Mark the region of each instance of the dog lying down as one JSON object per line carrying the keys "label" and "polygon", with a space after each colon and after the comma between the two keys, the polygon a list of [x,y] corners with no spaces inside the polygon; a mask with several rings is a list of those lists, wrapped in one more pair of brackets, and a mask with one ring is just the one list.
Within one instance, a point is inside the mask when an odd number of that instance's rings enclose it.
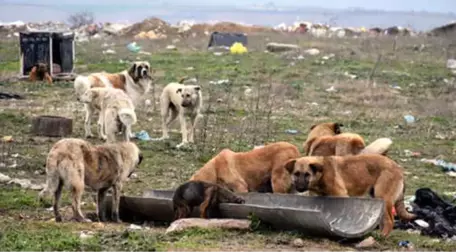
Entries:
{"label": "dog lying down", "polygon": [[111,144],[95,145],[81,139],[71,138],[65,138],[55,143],[48,154],[46,162],[46,172],[47,176],[46,187],[38,194],[41,201],[45,195],[50,194],[54,196],[54,201],[53,208],[56,222],[62,222],[62,217],[59,211],[59,204],[63,187],[68,186],[72,193],[72,207],[74,219],[79,222],[90,222],[90,220],[85,218],[81,211],[81,200],[85,185],[97,191],[97,210],[99,221],[106,221],[105,212],[102,208],[104,199],[107,191],[112,187],[113,198],[112,215],[113,222],[120,222],[119,215],[119,206],[120,196],[124,181],[132,174],[134,170],[142,161],[143,157],[138,148],[133,142],[120,142]]}

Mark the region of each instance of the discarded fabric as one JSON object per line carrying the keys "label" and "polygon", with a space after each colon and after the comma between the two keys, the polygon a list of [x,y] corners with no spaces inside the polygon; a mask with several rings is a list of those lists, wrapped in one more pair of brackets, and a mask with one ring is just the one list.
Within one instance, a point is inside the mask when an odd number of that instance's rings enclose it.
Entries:
{"label": "discarded fabric", "polygon": [[149,135],[145,130],[141,130],[140,132],[136,133],[136,138],[143,141],[147,141],[151,140],[150,136]]}

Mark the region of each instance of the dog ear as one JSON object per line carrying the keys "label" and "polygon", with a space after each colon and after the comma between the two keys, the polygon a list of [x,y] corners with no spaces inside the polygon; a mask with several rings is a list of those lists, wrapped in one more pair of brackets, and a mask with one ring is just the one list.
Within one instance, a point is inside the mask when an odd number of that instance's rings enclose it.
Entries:
{"label": "dog ear", "polygon": [[201,87],[200,86],[196,86],[193,88],[197,91],[200,91],[201,89]]}
{"label": "dog ear", "polygon": [[341,127],[345,126],[341,123],[334,123],[334,133],[336,134],[340,134],[341,132]]}
{"label": "dog ear", "polygon": [[128,72],[129,72],[131,76],[133,76],[136,70],[137,66],[137,65],[135,62],[131,67]]}
{"label": "dog ear", "polygon": [[138,167],[142,162],[143,161],[143,157],[142,153],[139,153],[138,158],[138,165],[137,163]]}
{"label": "dog ear", "polygon": [[313,163],[311,164],[309,164],[309,168],[310,168],[313,174],[315,174],[322,171],[323,167],[321,164]]}
{"label": "dog ear", "polygon": [[294,169],[296,161],[296,159],[291,159],[293,160],[288,161],[285,165],[286,170],[290,173],[292,173]]}
{"label": "dog ear", "polygon": [[310,129],[310,130],[314,129],[317,125],[318,124],[315,124],[311,126]]}
{"label": "dog ear", "polygon": [[176,93],[178,93],[182,92],[182,88],[178,88],[176,91]]}

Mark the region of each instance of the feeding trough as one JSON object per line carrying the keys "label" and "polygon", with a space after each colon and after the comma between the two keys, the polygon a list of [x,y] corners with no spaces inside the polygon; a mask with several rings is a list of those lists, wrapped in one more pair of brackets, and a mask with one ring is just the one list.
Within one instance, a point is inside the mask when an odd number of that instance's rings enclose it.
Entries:
{"label": "feeding trough", "polygon": [[[249,215],[253,214],[263,221],[278,229],[287,230],[298,230],[309,235],[340,238],[356,238],[363,237],[377,227],[381,220],[383,213],[384,204],[382,200],[369,198],[310,197],[288,194],[254,193],[242,194],[246,201],[243,205],[226,203],[220,204],[221,213],[223,218],[247,219]],[[126,222],[147,221],[173,221],[172,197],[174,190],[146,190],[142,197],[133,197],[121,196],[119,214],[121,219]],[[111,196],[105,200],[107,216],[110,216],[111,208]],[[199,217],[199,212],[197,206],[192,213],[192,217]]]}

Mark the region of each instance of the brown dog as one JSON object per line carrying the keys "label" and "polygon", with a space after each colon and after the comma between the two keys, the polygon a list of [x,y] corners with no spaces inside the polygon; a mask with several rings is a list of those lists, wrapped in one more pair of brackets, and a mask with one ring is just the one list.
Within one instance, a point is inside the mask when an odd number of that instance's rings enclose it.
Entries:
{"label": "brown dog", "polygon": [[308,155],[311,146],[313,142],[317,138],[323,136],[331,136],[336,135],[341,133],[341,131],[340,127],[343,127],[343,124],[339,123],[323,123],[319,124],[311,125],[310,130],[308,137],[303,146],[304,148],[304,155]]}
{"label": "brown dog", "polygon": [[354,155],[362,153],[369,154],[377,154],[386,155],[387,152],[392,143],[391,139],[387,138],[380,138],[366,146],[363,137],[355,133],[340,133],[340,127],[344,125],[337,123],[324,123],[322,124],[312,126],[308,139],[304,144],[304,148],[307,156],[330,156],[334,155],[339,156],[350,155]]}
{"label": "brown dog", "polygon": [[82,195],[86,186],[90,187],[98,192],[97,197],[97,213],[100,221],[105,221],[105,212],[102,208],[103,203],[107,190],[112,187],[113,195],[112,220],[115,222],[120,222],[119,215],[119,207],[120,195],[123,183],[132,173],[135,168],[140,164],[143,158],[137,146],[131,142],[121,142],[113,144],[107,144],[95,146],[81,139],[67,138],[59,141],[52,147],[48,155],[46,163],[47,182],[46,186],[39,194],[40,200],[47,193],[54,195],[54,213],[56,222],[61,222],[62,218],[59,212],[59,202],[64,184],[70,186],[72,193],[72,207],[75,220],[81,222],[89,222],[82,213],[80,207]]}
{"label": "brown dog", "polygon": [[173,205],[175,216],[175,220],[182,218],[188,218],[192,212],[194,206],[199,206],[200,212],[200,218],[204,218],[219,217],[218,207],[219,203],[234,203],[243,204],[245,200],[232,192],[218,185],[201,181],[188,181],[177,188],[173,196]]}
{"label": "brown dog", "polygon": [[47,64],[43,63],[37,63],[31,70],[30,74],[29,75],[29,79],[34,82],[39,79],[40,80],[46,80],[48,84],[52,84],[53,82],[53,80],[49,73]]}
{"label": "brown dog", "polygon": [[273,192],[282,193],[287,193],[292,188],[290,177],[284,166],[287,161],[294,158],[298,158],[300,154],[296,146],[286,142],[275,142],[250,151],[237,153],[227,149],[222,150],[221,152],[210,160],[190,178],[191,181],[195,180],[208,182],[218,184],[227,188],[235,192],[241,192],[258,191],[269,180],[271,180],[272,188]]}
{"label": "brown dog", "polygon": [[392,207],[394,205],[400,218],[407,221],[413,220],[416,216],[406,211],[404,204],[404,194],[405,188],[403,170],[397,163],[387,157],[376,154],[358,154],[360,155],[342,156],[314,157],[304,157],[289,161],[285,167],[290,172],[295,189],[299,192],[309,191],[310,195],[333,196],[345,197],[352,196],[363,196],[370,193],[373,197],[383,199],[385,203],[385,211],[381,227],[383,236],[388,236],[393,228],[393,218]]}

